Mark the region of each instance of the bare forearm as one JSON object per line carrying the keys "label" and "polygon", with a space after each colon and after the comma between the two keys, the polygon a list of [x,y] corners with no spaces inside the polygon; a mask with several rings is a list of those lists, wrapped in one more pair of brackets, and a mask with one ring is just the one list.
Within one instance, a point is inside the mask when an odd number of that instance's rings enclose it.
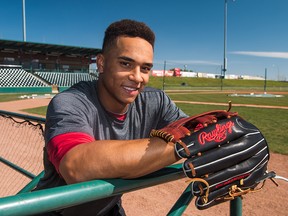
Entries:
{"label": "bare forearm", "polygon": [[168,143],[158,138],[153,138],[149,139],[129,140],[113,140],[97,141],[87,144],[78,145],[72,149],[65,155],[60,164],[60,171],[67,183],[71,183],[95,179],[112,178],[136,178],[152,172],[164,167],[177,161],[178,159],[174,152],[174,146],[172,143]]}

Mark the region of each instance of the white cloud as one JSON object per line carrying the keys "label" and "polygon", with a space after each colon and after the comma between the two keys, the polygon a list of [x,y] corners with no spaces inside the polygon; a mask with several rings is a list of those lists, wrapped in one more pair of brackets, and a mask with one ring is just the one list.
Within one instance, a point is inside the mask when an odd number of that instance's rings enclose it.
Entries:
{"label": "white cloud", "polygon": [[[191,65],[215,65],[219,66],[221,64],[219,63],[210,61],[198,60],[166,60],[166,64],[169,65],[177,64],[181,64],[186,65],[184,64]],[[163,63],[164,61],[165,60],[161,61],[157,60],[153,62],[155,63]]]}
{"label": "white cloud", "polygon": [[288,59],[288,52],[261,52],[245,51],[234,51],[236,52],[231,52],[231,54],[247,55],[252,56],[262,57],[277,58],[281,58]]}

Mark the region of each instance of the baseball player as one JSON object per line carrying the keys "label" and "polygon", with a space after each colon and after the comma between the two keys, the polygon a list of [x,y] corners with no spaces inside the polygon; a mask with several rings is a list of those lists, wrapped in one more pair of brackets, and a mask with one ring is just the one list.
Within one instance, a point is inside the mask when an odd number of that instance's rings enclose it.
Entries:
{"label": "baseball player", "polygon": [[[179,160],[172,143],[168,143],[163,139],[156,137],[149,138],[150,130],[162,128],[170,123],[186,116],[171,100],[163,91],[145,87],[148,83],[151,70],[153,66],[153,58],[155,35],[147,25],[141,22],[125,19],[111,24],[106,30],[101,53],[97,57],[97,65],[99,73],[99,80],[90,82],[81,82],[58,94],[51,100],[47,112],[45,130],[45,146],[44,155],[45,175],[38,184],[37,190],[54,187],[97,179],[116,178],[122,178],[126,179],[139,177],[160,169]],[[61,210],[50,214],[69,215],[126,215],[121,205],[121,196],[108,198]]]}

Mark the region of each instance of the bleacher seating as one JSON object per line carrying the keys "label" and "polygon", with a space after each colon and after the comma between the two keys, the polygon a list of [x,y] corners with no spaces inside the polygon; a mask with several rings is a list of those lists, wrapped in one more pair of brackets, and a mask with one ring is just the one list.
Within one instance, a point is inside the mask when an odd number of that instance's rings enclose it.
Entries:
{"label": "bleacher seating", "polygon": [[0,87],[43,87],[53,85],[64,87],[68,87],[80,81],[89,81],[96,80],[97,76],[93,74],[83,73],[72,73],[64,72],[66,73],[56,72],[41,72],[29,73],[23,69],[19,68],[0,68],[0,76],[1,80],[0,83]]}
{"label": "bleacher seating", "polygon": [[98,78],[94,75],[91,75],[87,73],[71,73],[65,72],[67,73],[53,72],[35,72],[36,76],[37,75],[51,84],[55,85],[60,86],[66,87],[71,86],[76,83],[80,81],[90,81],[95,80]]}
{"label": "bleacher seating", "polygon": [[1,79],[0,83],[0,87],[39,87],[50,86],[42,80],[32,74],[27,72],[23,69],[19,68],[0,68],[0,75]]}

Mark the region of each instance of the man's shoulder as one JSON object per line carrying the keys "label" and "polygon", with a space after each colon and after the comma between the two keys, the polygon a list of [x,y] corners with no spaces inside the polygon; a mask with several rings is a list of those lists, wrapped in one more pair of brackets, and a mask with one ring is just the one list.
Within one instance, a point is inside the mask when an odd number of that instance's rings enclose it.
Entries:
{"label": "man's shoulder", "polygon": [[77,90],[83,92],[85,92],[90,91],[95,89],[96,87],[97,82],[95,81],[80,81],[69,88],[68,91],[71,90],[69,91]]}
{"label": "man's shoulder", "polygon": [[155,94],[165,94],[162,90],[151,87],[145,87],[143,91],[142,90],[141,94],[150,94],[148,93]]}
{"label": "man's shoulder", "polygon": [[94,103],[97,97],[95,88],[95,84],[93,84],[93,82],[84,81],[78,82],[80,83],[75,84],[69,88],[55,95],[53,98],[50,102],[50,104],[58,104],[57,107],[63,104],[63,106],[73,106],[78,105],[82,107],[82,105],[80,104],[87,103]]}
{"label": "man's shoulder", "polygon": [[156,98],[160,99],[166,97],[165,94],[166,96],[165,92],[159,89],[158,89],[151,87],[145,87],[143,91],[140,93],[138,98],[140,99],[141,98],[145,100],[145,99],[149,100],[154,99],[158,99]]}
{"label": "man's shoulder", "polygon": [[137,101],[144,102],[149,102],[150,106],[158,104],[162,104],[169,103],[170,99],[168,95],[163,91],[160,89],[158,89],[150,87],[145,87],[145,88],[138,96],[136,100],[137,103]]}
{"label": "man's shoulder", "polygon": [[88,95],[95,91],[95,89],[96,85],[94,81],[80,81],[67,89],[59,93],[58,95],[65,97],[69,97],[70,96],[74,97],[78,95],[80,96],[87,95]]}

